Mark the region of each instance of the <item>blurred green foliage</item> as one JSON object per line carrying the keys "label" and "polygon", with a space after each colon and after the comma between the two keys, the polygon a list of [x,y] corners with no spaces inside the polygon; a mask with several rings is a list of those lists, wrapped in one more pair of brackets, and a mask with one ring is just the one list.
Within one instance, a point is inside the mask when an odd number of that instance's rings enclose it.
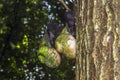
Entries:
{"label": "blurred green foliage", "polygon": [[[73,80],[75,76],[75,60],[70,60],[65,57],[66,56],[61,55],[62,57],[62,61],[61,65],[57,68],[52,68],[54,69],[49,68],[45,65],[41,63],[38,59],[38,55],[37,55],[39,47],[39,46],[41,43],[40,41],[43,35],[46,28],[46,25],[48,21],[50,16],[52,16],[53,20],[53,22],[58,22],[56,23],[65,24],[63,16],[65,10],[58,0],[0,0],[0,80]],[[68,0],[66,0],[70,6],[68,7],[72,8],[73,6],[73,4]]]}

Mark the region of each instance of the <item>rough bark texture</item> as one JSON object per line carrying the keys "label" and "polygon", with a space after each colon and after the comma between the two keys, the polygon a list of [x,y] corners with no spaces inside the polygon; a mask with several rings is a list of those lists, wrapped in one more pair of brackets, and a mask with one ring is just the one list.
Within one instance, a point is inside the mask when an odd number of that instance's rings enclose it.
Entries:
{"label": "rough bark texture", "polygon": [[76,67],[76,80],[120,80],[120,0],[75,0],[76,21],[76,32],[77,48]]}

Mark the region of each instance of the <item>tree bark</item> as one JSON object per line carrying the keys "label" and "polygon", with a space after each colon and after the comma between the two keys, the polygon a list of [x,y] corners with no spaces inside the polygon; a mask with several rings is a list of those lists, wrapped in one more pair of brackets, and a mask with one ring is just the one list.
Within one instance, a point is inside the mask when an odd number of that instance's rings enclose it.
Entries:
{"label": "tree bark", "polygon": [[75,4],[76,18],[75,16],[76,22],[76,32],[77,48],[76,67],[76,80],[120,80],[120,39],[120,0],[75,0]]}

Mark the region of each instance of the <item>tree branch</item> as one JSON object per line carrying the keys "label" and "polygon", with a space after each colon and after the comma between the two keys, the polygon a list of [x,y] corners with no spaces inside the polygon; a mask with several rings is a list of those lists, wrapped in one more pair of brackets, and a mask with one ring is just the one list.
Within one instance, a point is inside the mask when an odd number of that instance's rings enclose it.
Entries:
{"label": "tree branch", "polygon": [[62,3],[66,10],[69,10],[69,7],[65,4],[64,0],[60,0],[61,4]]}

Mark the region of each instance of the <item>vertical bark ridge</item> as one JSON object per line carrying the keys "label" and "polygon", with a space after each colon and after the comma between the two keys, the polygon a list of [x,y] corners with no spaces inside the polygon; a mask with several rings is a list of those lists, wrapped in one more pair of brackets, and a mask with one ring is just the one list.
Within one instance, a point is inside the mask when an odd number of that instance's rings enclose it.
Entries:
{"label": "vertical bark ridge", "polygon": [[92,56],[93,56],[94,60],[95,67],[96,71],[95,80],[100,80],[100,75],[99,77],[100,73],[102,60],[102,52],[101,54],[102,50],[101,52],[102,48],[102,42],[101,42],[103,38],[103,36],[105,32],[104,28],[105,30],[105,25],[107,25],[102,23],[106,22],[106,18],[105,20],[106,17],[103,5],[102,6],[102,1],[100,0],[94,0],[94,10],[93,17],[94,15],[93,19],[94,27],[95,43],[94,44]]}
{"label": "vertical bark ridge", "polygon": [[87,18],[86,31],[86,41],[84,42],[86,45],[86,54],[87,58],[86,56],[87,70],[87,79],[85,80],[94,80],[95,78],[94,79],[95,71],[95,67],[93,61],[92,55],[91,54],[93,50],[94,42],[94,33],[93,35],[94,31],[94,27],[92,19],[93,21],[93,9],[94,5],[92,4],[94,4],[93,0],[88,0],[88,4],[86,5],[88,5],[87,14]]}
{"label": "vertical bark ridge", "polygon": [[107,16],[107,25],[106,23],[107,28],[106,32],[103,38],[103,42],[102,42],[104,47],[107,49],[104,51],[106,53],[103,53],[103,59],[104,57],[102,64],[102,65],[101,68],[102,66],[101,71],[100,80],[114,80],[114,69],[113,71],[114,66],[113,53],[112,52],[113,50],[112,45],[113,47],[114,36],[113,32],[114,30],[114,26],[115,28],[114,23],[114,12],[112,8],[112,5],[111,0],[110,2],[106,2],[105,8]]}
{"label": "vertical bark ridge", "polygon": [[113,51],[114,65],[114,80],[119,80],[120,78],[119,74],[120,76],[120,0],[113,0],[112,4],[114,5],[112,7],[114,11],[115,18],[114,22],[115,20],[114,25],[115,23],[114,32],[113,31],[114,34],[114,38],[113,47]]}
{"label": "vertical bark ridge", "polygon": [[[80,77],[82,69],[81,70],[82,64],[81,66],[82,62],[82,59],[81,61],[82,56],[80,55],[81,49],[79,48],[81,48],[80,44],[81,42],[80,37],[82,36],[81,33],[80,29],[82,29],[81,20],[80,16],[81,6],[82,6],[81,3],[82,3],[81,0],[75,0],[74,5],[75,3],[75,12],[76,10],[75,15],[76,15],[78,16],[75,16],[76,24],[76,40],[77,44],[78,44],[76,48],[77,50],[76,49],[77,53],[76,51],[77,55],[76,53],[77,56],[76,56],[76,80],[80,80]],[[79,63],[81,64],[77,64],[77,63]],[[78,19],[78,17],[79,17],[79,18]]]}

